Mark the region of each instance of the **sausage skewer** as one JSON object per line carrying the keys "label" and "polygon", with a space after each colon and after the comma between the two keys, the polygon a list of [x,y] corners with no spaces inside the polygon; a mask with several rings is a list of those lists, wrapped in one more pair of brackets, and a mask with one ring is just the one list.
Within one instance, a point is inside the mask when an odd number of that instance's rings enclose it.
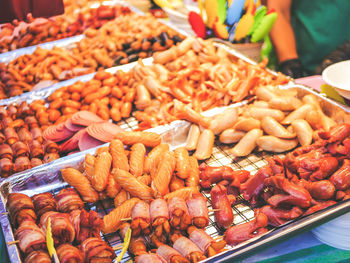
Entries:
{"label": "sausage skewer", "polygon": [[143,201],[139,201],[132,209],[131,214],[132,221],[130,226],[132,230],[132,235],[136,237],[142,234],[146,235],[150,234],[151,231],[150,226],[150,208],[149,204]]}
{"label": "sausage skewer", "polygon": [[167,202],[163,199],[156,199],[151,202],[150,207],[150,213],[152,225],[154,229],[154,233],[158,238],[162,236],[164,234],[168,235],[170,233],[169,214]]}

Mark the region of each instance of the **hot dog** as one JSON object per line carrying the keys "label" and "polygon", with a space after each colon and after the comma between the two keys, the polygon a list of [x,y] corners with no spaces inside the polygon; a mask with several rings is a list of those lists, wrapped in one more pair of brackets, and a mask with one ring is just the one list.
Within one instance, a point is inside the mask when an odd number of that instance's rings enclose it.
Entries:
{"label": "hot dog", "polygon": [[212,205],[214,209],[217,209],[214,213],[216,224],[221,228],[227,229],[226,228],[230,227],[233,222],[233,214],[230,201],[229,200],[227,194],[227,188],[220,184],[218,184],[212,188],[211,193]]}

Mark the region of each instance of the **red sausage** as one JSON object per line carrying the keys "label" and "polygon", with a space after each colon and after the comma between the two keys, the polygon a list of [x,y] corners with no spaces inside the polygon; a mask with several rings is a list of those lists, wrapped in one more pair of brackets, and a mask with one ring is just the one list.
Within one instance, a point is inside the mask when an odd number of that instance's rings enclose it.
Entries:
{"label": "red sausage", "polygon": [[223,185],[219,184],[215,186],[214,186],[211,191],[211,196],[213,209],[217,209],[218,210],[214,212],[215,219],[219,227],[223,228],[227,229],[226,228],[230,227],[233,222],[233,214],[230,202],[227,195],[227,189]]}

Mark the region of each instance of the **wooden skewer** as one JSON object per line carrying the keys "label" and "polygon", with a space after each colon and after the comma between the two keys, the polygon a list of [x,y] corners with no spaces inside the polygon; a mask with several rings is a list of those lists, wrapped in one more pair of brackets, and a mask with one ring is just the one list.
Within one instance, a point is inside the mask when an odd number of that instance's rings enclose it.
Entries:
{"label": "wooden skewer", "polygon": [[17,240],[13,241],[7,242],[8,247],[10,245],[16,244],[20,242],[19,240]]}
{"label": "wooden skewer", "polygon": [[10,213],[8,212],[4,212],[0,214],[4,215],[8,215]]}
{"label": "wooden skewer", "polygon": [[222,209],[210,209],[207,211],[212,212],[220,211]]}
{"label": "wooden skewer", "polygon": [[119,221],[128,221],[133,219],[130,217],[128,218],[123,218]]}

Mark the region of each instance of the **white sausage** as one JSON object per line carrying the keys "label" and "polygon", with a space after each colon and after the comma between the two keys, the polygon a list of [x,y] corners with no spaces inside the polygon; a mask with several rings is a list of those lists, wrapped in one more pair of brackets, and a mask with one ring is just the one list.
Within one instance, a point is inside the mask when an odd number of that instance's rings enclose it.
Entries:
{"label": "white sausage", "polygon": [[219,138],[220,142],[227,144],[234,143],[238,142],[246,133],[241,131],[237,131],[234,129],[229,129],[225,130],[221,133]]}
{"label": "white sausage", "polygon": [[285,116],[283,112],[279,110],[274,109],[264,108],[251,107],[249,110],[249,113],[251,117],[261,120],[263,117],[268,116],[272,117],[276,120],[278,121],[282,121],[283,120]]}
{"label": "white sausage", "polygon": [[190,128],[186,142],[186,146],[185,147],[188,151],[195,150],[197,146],[200,134],[200,130],[198,125],[192,124]]}
{"label": "white sausage", "polygon": [[253,129],[260,129],[260,121],[256,119],[251,117],[247,118],[246,118],[242,117],[244,118],[240,118],[234,126],[234,129],[238,131],[243,131],[247,132]]}
{"label": "white sausage", "polygon": [[278,122],[273,118],[269,116],[267,116],[262,119],[261,124],[262,128],[267,134],[275,136],[281,138],[289,139],[297,137],[296,136],[296,134],[290,132],[285,128]]}
{"label": "white sausage", "polygon": [[214,117],[210,122],[209,129],[211,129],[216,135],[220,133],[224,130],[229,128],[233,126],[236,121],[238,117],[238,113],[237,108],[228,108],[221,113],[215,116]]}
{"label": "white sausage", "polygon": [[271,99],[268,103],[270,107],[274,109],[278,109],[284,111],[290,111],[294,110],[298,108],[302,105],[302,103],[299,99],[295,97],[286,96],[283,96],[279,97],[275,97]]}
{"label": "white sausage", "polygon": [[261,136],[257,141],[257,145],[261,148],[266,151],[275,152],[284,152],[290,150],[294,148],[298,145],[298,140],[296,139],[289,140],[285,139],[281,139],[274,136]]}
{"label": "white sausage", "polygon": [[263,135],[263,131],[259,129],[253,129],[243,136],[243,137],[238,143],[236,146],[229,150],[229,152],[236,156],[246,156],[250,154],[254,149],[256,147],[256,143],[257,139],[261,137]]}
{"label": "white sausage", "polygon": [[193,155],[196,159],[201,160],[203,160],[209,158],[211,155],[214,143],[215,137],[214,133],[210,130],[209,129],[205,129],[201,134],[199,138],[199,139],[196,151]]}
{"label": "white sausage", "polygon": [[312,106],[308,104],[304,104],[304,105],[290,113],[281,123],[284,124],[291,124],[294,120],[299,119],[305,119],[307,113],[314,109],[313,108]]}
{"label": "white sausage", "polygon": [[302,146],[309,145],[312,143],[313,134],[313,130],[307,121],[306,121],[302,119],[300,119],[293,121],[292,124],[293,129],[296,133],[299,141]]}

